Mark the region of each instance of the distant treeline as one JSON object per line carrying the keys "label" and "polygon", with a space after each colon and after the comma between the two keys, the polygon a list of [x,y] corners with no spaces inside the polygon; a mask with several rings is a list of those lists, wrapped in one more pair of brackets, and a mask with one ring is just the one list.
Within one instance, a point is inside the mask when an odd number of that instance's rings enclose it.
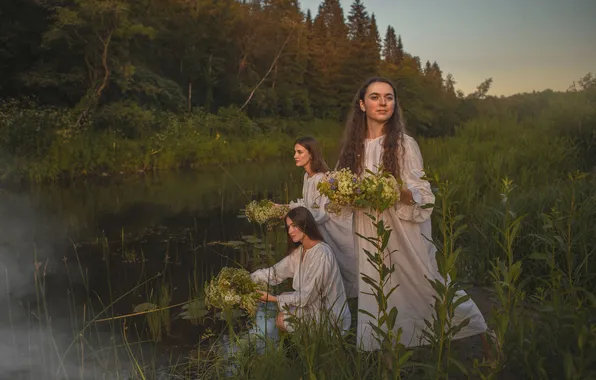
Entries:
{"label": "distant treeline", "polygon": [[[472,116],[462,104],[463,94],[456,91],[456,82],[452,75],[443,73],[437,62],[422,62],[404,50],[404,42],[391,25],[379,32],[374,14],[368,12],[361,0],[355,0],[346,15],[338,0],[323,0],[316,14],[302,12],[296,0],[251,1],[173,0],[154,1],[148,0],[16,0],[0,4],[0,98],[32,97],[37,104],[77,109],[81,124],[85,118],[99,118],[98,128],[110,127],[103,114],[126,117],[129,106],[178,112],[199,107],[208,112],[215,112],[222,107],[235,106],[246,112],[249,117],[329,118],[338,120],[345,116],[350,101],[357,88],[369,76],[380,75],[390,78],[398,85],[399,97],[410,127],[418,134],[436,136],[451,133],[454,127]],[[490,86],[490,78],[468,97],[484,97]],[[136,137],[134,131],[119,131],[128,137]]]}
{"label": "distant treeline", "polygon": [[[551,92],[498,99],[488,95],[492,81],[489,77],[467,96],[457,89],[453,75],[443,73],[437,62],[425,62],[406,52],[401,36],[389,25],[382,39],[373,14],[368,13],[361,0],[355,0],[346,15],[338,0],[323,0],[316,14],[303,13],[295,0],[244,1],[218,0],[14,0],[0,3],[0,178],[28,178],[36,181],[83,174],[188,167],[222,161],[230,163],[276,156],[299,135],[308,133],[327,140],[329,147],[336,143],[353,95],[365,79],[376,74],[394,80],[410,133],[422,137],[452,136],[457,127],[479,117],[510,112],[526,119],[568,94]],[[572,86],[571,92],[583,93],[594,87],[594,78],[588,74]]]}

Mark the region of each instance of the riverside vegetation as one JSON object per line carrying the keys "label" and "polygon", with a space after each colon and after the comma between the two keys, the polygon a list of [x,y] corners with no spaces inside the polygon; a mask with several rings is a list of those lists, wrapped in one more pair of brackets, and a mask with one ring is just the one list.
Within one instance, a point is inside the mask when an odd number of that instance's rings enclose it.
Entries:
{"label": "riverside vegetation", "polygon": [[[394,378],[588,379],[596,376],[596,306],[594,268],[596,201],[594,189],[596,98],[593,88],[564,94],[535,94],[493,101],[485,115],[456,129],[454,137],[419,139],[437,197],[434,219],[438,260],[443,274],[450,274],[452,283],[437,284],[436,318],[430,322],[429,346],[409,351],[402,347],[394,351],[400,355],[389,368],[382,356],[362,354],[353,347],[353,340],[325,331],[301,331],[268,348],[264,355],[258,355],[246,344],[236,357],[233,378],[332,378],[351,379],[376,378],[379,371]],[[206,311],[201,302],[203,283],[223,266],[238,265],[252,269],[275,262],[284,251],[283,231],[254,230],[244,221],[243,232],[231,240],[196,243],[189,231],[186,248],[174,250],[173,238],[169,238],[164,252],[151,256],[142,249],[134,250],[123,233],[120,245],[101,238],[74,253],[75,271],[66,272],[84,281],[82,295],[74,280],[69,297],[71,332],[67,340],[53,333],[53,301],[47,302],[45,295],[51,292],[51,275],[38,264],[32,274],[37,291],[33,300],[7,309],[7,315],[27,312],[29,340],[23,343],[14,328],[15,338],[7,340],[37,359],[22,368],[22,378],[29,378],[28,369],[63,378],[149,379],[166,378],[217,378],[231,368],[220,354],[220,332],[243,331],[247,319],[233,315],[220,316]],[[488,302],[487,319],[497,338],[493,363],[484,361],[480,350],[465,351],[478,345],[473,339],[451,342],[449,317],[455,289],[470,286],[483,289],[481,296]],[[113,272],[113,263],[121,257],[136,269],[136,283],[127,289],[116,283],[101,284],[101,279],[112,281],[116,277],[92,274],[104,267]],[[198,247],[217,250],[220,262],[207,262],[196,253]],[[279,189],[270,194],[279,201],[289,197]],[[192,336],[196,342],[183,345],[181,336]],[[186,255],[189,265],[176,266]],[[547,99],[546,105],[534,105],[543,97]],[[16,326],[20,321],[13,316],[8,321]],[[290,197],[298,193],[296,185]],[[84,280],[93,275],[94,282]]]}
{"label": "riverside vegetation", "polygon": [[345,13],[338,0],[324,0],[315,14],[303,12],[297,1],[213,1],[77,0],[72,2],[23,0],[0,5],[0,24],[6,39],[0,39],[0,161],[0,180],[25,180],[44,182],[87,176],[109,176],[120,173],[204,166],[216,162],[233,163],[278,157],[298,135],[311,134],[324,141],[327,151],[337,142],[338,129],[354,90],[370,75],[384,75],[399,84],[398,94],[413,133],[425,136],[444,136],[452,134],[456,126],[477,116],[476,101],[486,97],[492,81],[489,77],[467,96],[455,89],[455,77],[442,71],[437,62],[423,62],[403,46],[407,45],[392,26],[379,32],[375,17],[360,0],[356,0]]}
{"label": "riverside vegetation", "polygon": [[[70,249],[58,244],[58,259],[40,248],[39,236],[15,227],[25,214],[3,212],[0,251],[4,271],[0,333],[3,353],[0,363],[0,377],[14,379],[176,379],[217,378],[233,369],[231,377],[263,379],[374,379],[378,375],[406,379],[589,379],[596,378],[596,271],[595,250],[596,80],[589,73],[564,92],[549,91],[498,98],[489,95],[490,77],[468,96],[455,89],[455,79],[436,63],[424,62],[409,53],[391,25],[381,41],[375,18],[359,0],[354,1],[346,18],[338,0],[323,0],[316,15],[303,14],[296,2],[176,1],[21,1],[0,4],[0,27],[10,38],[0,40],[0,178],[1,183],[80,182],[83,177],[134,178],[133,174],[248,162],[272,188],[239,191],[236,208],[262,196],[285,201],[298,195],[300,186],[279,170],[279,186],[263,173],[273,158],[288,160],[294,138],[310,133],[320,140],[332,164],[346,107],[354,90],[367,77],[380,74],[394,81],[411,132],[418,139],[437,197],[433,221],[441,273],[450,276],[452,283],[435,284],[437,316],[429,321],[428,347],[412,350],[394,346],[391,364],[382,355],[358,353],[351,338],[327,332],[300,330],[258,356],[245,341],[232,367],[221,354],[221,333],[231,336],[246,329],[247,319],[234,313],[223,315],[206,310],[201,300],[203,284],[224,266],[239,265],[251,270],[277,261],[284,251],[283,231],[263,231],[242,220],[226,221],[224,234],[207,239],[196,219],[187,218],[179,230],[158,225],[129,235],[129,225],[117,225],[91,239],[73,240]],[[449,318],[455,289],[472,286],[484,302],[488,321],[496,336],[493,362],[484,361],[474,339],[450,342],[454,327]],[[230,207],[216,183],[204,181],[208,189],[193,188],[211,208],[205,219],[223,221]],[[113,201],[115,205],[145,202],[142,186]],[[94,210],[84,219],[71,208],[72,227],[93,230]],[[185,192],[184,199],[167,199],[178,214],[185,214],[195,194]],[[12,191],[2,190],[3,211],[12,205]],[[33,212],[25,226],[41,217]],[[10,242],[25,239],[16,249]]]}

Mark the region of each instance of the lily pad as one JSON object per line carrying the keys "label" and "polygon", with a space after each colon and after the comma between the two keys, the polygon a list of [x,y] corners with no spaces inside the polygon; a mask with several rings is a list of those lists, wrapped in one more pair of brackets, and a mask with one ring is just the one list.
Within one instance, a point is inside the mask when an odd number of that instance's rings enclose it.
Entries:
{"label": "lily pad", "polygon": [[201,319],[205,317],[209,312],[206,308],[205,304],[204,299],[200,298],[202,299],[197,299],[190,302],[182,306],[183,312],[179,314],[182,319],[189,320]]}
{"label": "lily pad", "polygon": [[267,244],[259,243],[260,244],[255,244],[254,247],[259,249],[263,249],[270,248],[273,246],[271,244]]}
{"label": "lily pad", "polygon": [[246,244],[242,241],[235,241],[233,240],[231,241],[224,242],[220,241],[213,241],[208,243],[208,245],[219,245],[226,246],[234,248],[238,248]]}
{"label": "lily pad", "polygon": [[261,239],[258,238],[252,235],[246,235],[242,236],[242,239],[248,243],[252,244],[256,244],[261,242]]}
{"label": "lily pad", "polygon": [[159,308],[156,304],[145,302],[134,307],[133,312],[137,313],[144,312],[157,309]]}
{"label": "lily pad", "polygon": [[220,311],[215,314],[215,317],[219,318],[222,320],[224,320],[232,322],[241,317],[245,316],[246,312],[242,310],[238,309],[234,309],[230,310]]}

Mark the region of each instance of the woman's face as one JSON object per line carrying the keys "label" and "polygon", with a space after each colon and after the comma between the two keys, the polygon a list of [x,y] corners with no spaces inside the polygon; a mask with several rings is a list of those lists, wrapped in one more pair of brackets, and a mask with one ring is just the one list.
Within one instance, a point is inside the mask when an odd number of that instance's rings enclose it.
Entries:
{"label": "woman's face", "polygon": [[311,159],[311,155],[309,151],[303,146],[299,144],[296,144],[294,148],[294,157],[296,164],[296,166],[301,167],[303,167],[310,163]]}
{"label": "woman's face", "polygon": [[286,219],[286,225],[288,229],[288,233],[290,237],[294,243],[297,243],[303,240],[305,236],[306,236],[302,230],[300,230],[288,216]]}
{"label": "woman's face", "polygon": [[365,112],[367,117],[379,123],[384,123],[390,119],[394,112],[395,108],[395,97],[392,86],[383,82],[374,82],[368,86],[363,100],[360,100],[360,107],[363,112]]}

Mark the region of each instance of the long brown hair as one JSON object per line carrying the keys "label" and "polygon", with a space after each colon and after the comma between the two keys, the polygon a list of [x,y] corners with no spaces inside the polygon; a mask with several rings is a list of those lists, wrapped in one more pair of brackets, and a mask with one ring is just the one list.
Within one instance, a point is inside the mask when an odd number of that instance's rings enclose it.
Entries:
{"label": "long brown hair", "polygon": [[324,159],[322,153],[319,142],[313,137],[309,136],[299,137],[295,142],[294,145],[298,144],[306,148],[311,155],[311,168],[314,173],[326,172],[330,170]]}
{"label": "long brown hair", "polygon": [[[297,227],[312,240],[317,241],[324,241],[322,236],[316,225],[314,218],[309,210],[305,207],[299,206],[289,211],[284,219],[284,223],[288,217],[294,224]],[[287,224],[286,223],[287,241],[288,253],[290,253],[300,245],[300,242],[294,243],[290,237]]]}
{"label": "long brown hair", "polygon": [[395,106],[392,115],[383,127],[384,134],[382,162],[385,170],[388,171],[398,179],[400,178],[400,170],[398,156],[398,152],[403,151],[403,136],[405,132],[405,125],[401,109],[398,100],[395,85],[388,79],[381,77],[372,77],[367,80],[357,92],[352,102],[352,107],[346,125],[342,142],[342,146],[337,166],[337,169],[348,168],[353,172],[359,175],[363,173],[364,151],[364,145],[367,134],[367,118],[365,113],[360,109],[360,101],[364,101],[367,90],[371,84],[379,82],[386,83],[392,87],[395,101]]}

